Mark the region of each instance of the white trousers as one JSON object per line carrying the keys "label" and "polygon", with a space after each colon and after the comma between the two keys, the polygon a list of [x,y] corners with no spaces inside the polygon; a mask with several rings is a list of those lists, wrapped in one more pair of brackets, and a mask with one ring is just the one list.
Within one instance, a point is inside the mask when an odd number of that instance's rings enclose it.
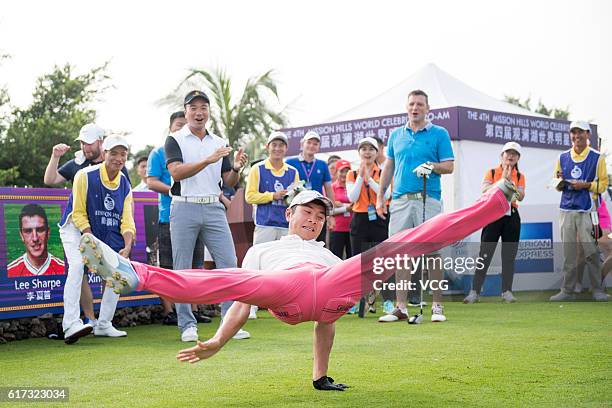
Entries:
{"label": "white trousers", "polygon": [[[66,280],[64,288],[64,314],[62,324],[64,333],[74,324],[77,323],[84,324],[80,318],[80,301],[82,281],[84,274],[84,267],[81,253],[79,249],[81,233],[70,220],[59,230],[61,239],[69,266]],[[119,295],[113,292],[112,288],[105,288],[102,299],[99,314],[98,325],[101,327],[107,327],[111,324],[116,308],[119,299]]]}

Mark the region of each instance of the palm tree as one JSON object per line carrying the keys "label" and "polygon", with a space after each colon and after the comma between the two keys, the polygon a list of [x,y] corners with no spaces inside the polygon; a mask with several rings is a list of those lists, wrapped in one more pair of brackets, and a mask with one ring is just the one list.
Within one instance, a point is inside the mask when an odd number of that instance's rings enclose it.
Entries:
{"label": "palm tree", "polygon": [[287,120],[283,109],[275,109],[272,105],[271,99],[279,102],[276,82],[273,76],[273,70],[269,70],[261,76],[249,78],[240,96],[233,99],[231,92],[231,79],[223,69],[218,68],[211,73],[205,70],[192,68],[187,76],[179,85],[173,93],[158,102],[162,105],[181,105],[183,97],[189,90],[202,88],[211,98],[210,128],[212,132],[222,137],[227,138],[230,146],[235,149],[244,148],[251,161],[264,157],[265,140],[271,131],[286,126]]}

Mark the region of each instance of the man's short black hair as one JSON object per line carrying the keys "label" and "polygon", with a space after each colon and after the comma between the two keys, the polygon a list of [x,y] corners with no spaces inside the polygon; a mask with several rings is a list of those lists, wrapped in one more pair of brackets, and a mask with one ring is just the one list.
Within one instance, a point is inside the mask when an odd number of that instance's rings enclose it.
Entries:
{"label": "man's short black hair", "polygon": [[327,164],[328,166],[334,162],[341,160],[341,157],[337,155],[330,155],[327,160]]}
{"label": "man's short black hair", "polygon": [[185,114],[184,111],[177,111],[173,113],[172,113],[170,117],[170,127],[171,127],[174,121],[179,118],[185,118]]}
{"label": "man's short black hair", "polygon": [[429,105],[428,100],[428,95],[423,91],[419,89],[411,91],[408,95],[408,99],[411,96],[424,96],[426,100],[426,104]]}
{"label": "man's short black hair", "polygon": [[148,157],[146,156],[141,156],[137,158],[136,163],[137,166],[142,162],[144,161],[145,163],[148,159]]}
{"label": "man's short black hair", "polygon": [[379,147],[382,146],[384,146],[384,142],[383,141],[380,137],[376,136],[370,136],[378,143]]}
{"label": "man's short black hair", "polygon": [[22,209],[19,218],[19,225],[20,231],[22,228],[22,219],[25,217],[30,217],[39,216],[44,219],[45,229],[49,230],[48,218],[44,209],[40,205],[36,204],[26,204]]}

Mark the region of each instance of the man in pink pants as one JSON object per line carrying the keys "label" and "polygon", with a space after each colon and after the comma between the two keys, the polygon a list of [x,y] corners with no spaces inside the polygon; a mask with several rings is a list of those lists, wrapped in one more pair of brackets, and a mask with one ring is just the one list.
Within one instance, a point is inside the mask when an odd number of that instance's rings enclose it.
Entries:
{"label": "man in pink pants", "polygon": [[[193,363],[210,357],[217,353],[248,319],[250,305],[265,307],[278,319],[288,324],[315,321],[314,347],[313,386],[321,390],[343,390],[348,387],[343,384],[334,384],[327,371],[335,330],[334,322],[349,310],[363,295],[371,291],[374,280],[387,280],[394,270],[379,274],[373,273],[372,265],[362,264],[362,257],[372,256],[366,253],[342,261],[315,241],[333,207],[328,199],[316,192],[306,190],[294,198],[286,213],[289,224],[289,235],[282,240],[256,245],[249,250],[250,264],[257,261],[262,266],[278,266],[264,270],[229,269],[200,271],[196,270],[173,271],[126,260],[89,234],[84,236],[80,242],[85,264],[94,272],[101,276],[119,292],[124,293],[134,290],[148,290],[176,302],[193,303],[216,303],[232,299],[236,301],[230,309],[214,337],[193,347],[179,351],[177,358],[181,361]],[[504,215],[516,190],[507,180],[502,180],[496,188],[492,188],[470,207],[438,216],[415,228],[398,233],[373,250],[377,256],[393,257],[397,250],[414,257],[448,246]]]}

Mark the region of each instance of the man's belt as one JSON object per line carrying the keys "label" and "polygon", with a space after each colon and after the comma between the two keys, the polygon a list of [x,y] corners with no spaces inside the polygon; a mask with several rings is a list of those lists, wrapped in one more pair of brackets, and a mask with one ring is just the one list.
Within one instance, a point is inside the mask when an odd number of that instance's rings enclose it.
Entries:
{"label": "man's belt", "polygon": [[219,197],[217,196],[212,195],[208,196],[189,197],[179,196],[173,196],[172,198],[172,202],[181,202],[201,204],[209,204],[219,202]]}
{"label": "man's belt", "polygon": [[399,198],[402,198],[408,200],[421,200],[423,199],[423,195],[422,192],[419,192],[415,193],[407,193],[400,196]]}

